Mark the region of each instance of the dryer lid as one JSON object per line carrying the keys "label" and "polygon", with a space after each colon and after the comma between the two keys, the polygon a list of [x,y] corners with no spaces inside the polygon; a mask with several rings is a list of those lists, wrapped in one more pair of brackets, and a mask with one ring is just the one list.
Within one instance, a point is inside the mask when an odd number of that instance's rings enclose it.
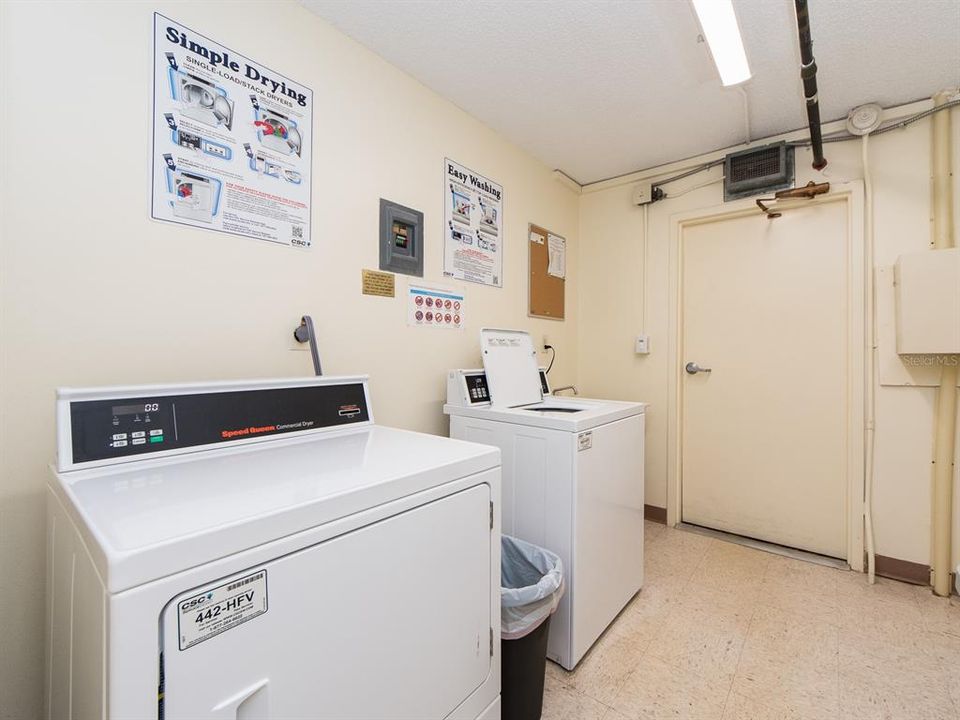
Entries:
{"label": "dryer lid", "polygon": [[541,402],[543,398],[535,349],[530,335],[523,331],[483,328],[481,332],[481,346],[483,362],[493,407],[513,407]]}

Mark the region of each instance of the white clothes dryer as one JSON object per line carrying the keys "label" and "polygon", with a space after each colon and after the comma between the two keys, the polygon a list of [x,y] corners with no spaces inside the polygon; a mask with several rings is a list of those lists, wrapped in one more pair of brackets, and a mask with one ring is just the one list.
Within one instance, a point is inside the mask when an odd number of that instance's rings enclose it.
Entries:
{"label": "white clothes dryer", "polygon": [[493,720],[500,717],[499,577],[500,573],[499,452],[494,448],[375,425],[365,377],[322,378],[57,391],[58,458],[48,486],[48,676],[46,717],[187,720],[207,718],[362,719],[455,718]]}

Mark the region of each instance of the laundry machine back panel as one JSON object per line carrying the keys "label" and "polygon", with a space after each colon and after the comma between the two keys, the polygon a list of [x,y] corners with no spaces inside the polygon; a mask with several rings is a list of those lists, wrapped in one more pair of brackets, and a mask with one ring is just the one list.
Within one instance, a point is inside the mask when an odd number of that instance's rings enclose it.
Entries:
{"label": "laundry machine back panel", "polygon": [[[479,485],[202,587],[185,589],[162,612],[165,719],[172,720],[231,717],[262,717],[347,720],[379,717],[444,718],[488,678],[491,668],[491,630],[500,620],[491,616],[491,589],[500,579],[491,575],[490,487]],[[224,616],[233,612],[241,621],[218,628],[203,600],[210,594]],[[245,619],[227,602],[238,597],[250,605]]]}

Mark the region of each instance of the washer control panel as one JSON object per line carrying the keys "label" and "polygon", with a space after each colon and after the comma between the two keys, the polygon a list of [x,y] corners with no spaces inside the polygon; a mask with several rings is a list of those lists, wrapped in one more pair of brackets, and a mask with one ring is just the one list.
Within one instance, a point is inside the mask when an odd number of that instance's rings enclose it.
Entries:
{"label": "washer control panel", "polygon": [[[448,376],[447,399],[448,404],[460,406],[470,406],[490,404],[491,398],[486,375],[483,369],[461,369],[449,371]],[[542,394],[547,396],[551,392],[545,369],[539,367],[539,375]]]}
{"label": "washer control panel", "polygon": [[125,458],[131,456],[353,424],[370,420],[364,382],[195,393],[71,401],[69,406],[72,464]]}

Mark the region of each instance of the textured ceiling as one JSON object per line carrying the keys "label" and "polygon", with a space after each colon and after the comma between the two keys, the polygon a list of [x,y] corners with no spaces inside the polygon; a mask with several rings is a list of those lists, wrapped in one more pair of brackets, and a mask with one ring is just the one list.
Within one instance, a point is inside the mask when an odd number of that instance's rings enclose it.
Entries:
{"label": "textured ceiling", "polygon": [[[722,88],[705,44],[697,42],[699,27],[688,0],[473,0],[300,0],[308,8],[549,165],[587,183],[743,142],[746,138],[743,95],[739,90]],[[889,106],[929,96],[936,90],[960,84],[960,0],[809,0],[823,120],[843,118],[851,107],[871,101]],[[753,76],[745,85],[753,139],[805,126],[806,119],[798,68],[799,59],[793,3],[789,0],[734,0]]]}

